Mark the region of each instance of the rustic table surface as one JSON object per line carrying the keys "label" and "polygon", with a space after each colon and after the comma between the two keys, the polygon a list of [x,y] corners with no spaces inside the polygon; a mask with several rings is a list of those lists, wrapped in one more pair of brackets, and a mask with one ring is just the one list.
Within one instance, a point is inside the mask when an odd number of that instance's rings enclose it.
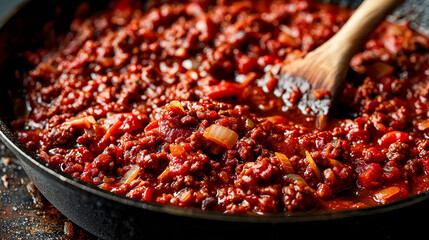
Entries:
{"label": "rustic table surface", "polygon": [[0,143],[0,239],[9,240],[24,239],[71,239],[86,239],[90,240],[96,238],[74,224],[50,204],[39,192],[32,182],[28,178],[15,157],[4,145]]}

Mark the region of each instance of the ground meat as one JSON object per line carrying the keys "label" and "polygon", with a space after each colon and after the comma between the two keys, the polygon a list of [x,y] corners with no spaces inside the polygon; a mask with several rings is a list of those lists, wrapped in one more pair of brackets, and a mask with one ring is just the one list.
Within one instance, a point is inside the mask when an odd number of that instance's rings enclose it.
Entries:
{"label": "ground meat", "polygon": [[305,211],[313,208],[315,203],[314,202],[314,190],[310,188],[307,186],[301,186],[290,184],[292,185],[286,186],[285,185],[282,189],[282,200],[285,206],[287,212]]}
{"label": "ground meat", "polygon": [[[138,200],[231,213],[261,214],[302,212],[317,209],[329,210],[355,208],[384,203],[429,189],[429,122],[428,117],[429,97],[428,59],[429,39],[409,29],[406,23],[396,24],[384,22],[350,62],[351,70],[336,115],[323,127],[316,128],[316,119],[290,109],[286,112],[282,99],[275,96],[278,66],[304,56],[335,34],[352,14],[351,10],[304,0],[260,1],[210,1],[149,1],[143,4],[139,1],[113,1],[109,8],[85,18],[80,12],[72,22],[68,33],[56,39],[46,39],[51,43],[56,41],[56,47],[24,52],[32,69],[22,70],[23,98],[30,110],[28,118],[18,119],[11,123],[19,140],[44,160],[74,177],[96,185],[103,189]],[[297,101],[301,95],[297,90],[289,94],[291,102]],[[79,9],[91,9],[88,4]]]}

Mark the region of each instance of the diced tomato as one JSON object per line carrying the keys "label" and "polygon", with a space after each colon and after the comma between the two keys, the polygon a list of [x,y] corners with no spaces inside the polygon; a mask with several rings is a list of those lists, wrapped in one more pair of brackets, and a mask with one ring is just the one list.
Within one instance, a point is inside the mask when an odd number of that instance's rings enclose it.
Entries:
{"label": "diced tomato", "polygon": [[365,188],[369,188],[379,186],[381,185],[383,170],[379,164],[377,163],[373,163],[368,165],[366,170],[361,174],[358,177],[358,183],[361,187]]}
{"label": "diced tomato", "polygon": [[186,150],[183,145],[177,144],[170,144],[169,148],[172,155],[177,156],[179,156],[185,152]]}
{"label": "diced tomato", "polygon": [[155,120],[157,121],[150,122],[145,128],[144,131],[147,132],[148,132],[159,127],[159,120]]}
{"label": "diced tomato", "polygon": [[364,160],[369,163],[377,163],[382,161],[385,157],[385,156],[381,151],[374,147],[370,147],[365,151],[363,153],[364,156]]}
{"label": "diced tomato", "polygon": [[119,114],[115,114],[107,118],[104,122],[104,124],[110,125],[110,129],[113,125],[117,125],[119,121],[121,124],[117,126],[116,130],[120,133],[131,132],[135,130],[143,128],[144,124],[145,126],[149,120],[146,116],[133,114],[134,113],[123,113]]}
{"label": "diced tomato", "polygon": [[258,64],[263,68],[268,65],[274,63],[275,57],[271,55],[265,55],[260,57],[259,57],[257,61]]}
{"label": "diced tomato", "polygon": [[331,94],[329,90],[323,89],[317,89],[314,91],[314,95],[315,99],[331,98]]}
{"label": "diced tomato", "polygon": [[395,142],[407,142],[409,138],[409,135],[406,133],[399,131],[393,131],[383,135],[378,141],[378,142],[382,148],[386,148],[390,146],[389,145]]}
{"label": "diced tomato", "polygon": [[270,78],[266,79],[265,84],[266,82],[265,86],[269,92],[272,92],[277,85],[278,81],[278,79],[273,77],[268,77]]}
{"label": "diced tomato", "polygon": [[118,121],[116,122],[111,126],[109,128],[106,133],[103,137],[103,141],[107,141],[110,137],[115,135],[116,134],[123,123],[122,121]]}
{"label": "diced tomato", "polygon": [[257,66],[257,61],[254,59],[244,54],[240,53],[235,55],[235,59],[234,57],[238,70],[237,68],[239,74],[246,74],[254,71]]}
{"label": "diced tomato", "polygon": [[218,84],[212,86],[208,86],[203,89],[204,95],[212,99],[218,99],[228,97],[240,97],[242,93],[243,89],[236,84],[223,80]]}

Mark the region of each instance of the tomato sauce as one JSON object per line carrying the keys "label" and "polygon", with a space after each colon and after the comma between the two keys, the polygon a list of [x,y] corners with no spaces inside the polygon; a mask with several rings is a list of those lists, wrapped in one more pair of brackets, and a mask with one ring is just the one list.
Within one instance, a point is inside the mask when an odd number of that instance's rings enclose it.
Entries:
{"label": "tomato sauce", "polygon": [[[313,117],[304,115],[277,96],[278,66],[301,58],[335,34],[352,14],[352,10],[303,0],[279,1],[208,1],[166,2],[113,1],[105,11],[88,15],[89,4],[81,5],[68,33],[46,41],[57,45],[24,53],[32,69],[22,71],[24,99],[29,110],[28,115],[12,122],[15,134],[22,143],[51,165],[77,178],[118,194],[144,201],[233,213],[257,214],[287,212],[303,212],[315,209],[331,210],[358,208],[385,203],[429,190],[429,122],[427,113],[429,105],[428,38],[410,29],[406,23],[382,23],[352,59],[346,85],[333,118],[322,125]],[[299,99],[299,93],[291,92],[288,99],[293,103]]]}

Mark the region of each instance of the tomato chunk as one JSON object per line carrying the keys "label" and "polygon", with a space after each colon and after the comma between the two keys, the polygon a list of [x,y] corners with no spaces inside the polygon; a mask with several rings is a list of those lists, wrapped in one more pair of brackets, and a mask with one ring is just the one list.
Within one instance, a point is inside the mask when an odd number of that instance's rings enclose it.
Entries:
{"label": "tomato chunk", "polygon": [[223,80],[219,83],[219,84],[206,87],[203,90],[204,94],[208,97],[212,99],[218,99],[228,97],[240,97],[243,89],[236,84]]}
{"label": "tomato chunk", "polygon": [[363,173],[358,176],[358,184],[364,188],[368,188],[380,186],[382,178],[383,170],[380,165],[376,163],[371,163],[373,164],[369,164],[367,168]]}
{"label": "tomato chunk", "polygon": [[386,148],[391,144],[395,142],[407,142],[409,138],[409,134],[399,131],[394,131],[387,133],[380,138],[378,142],[382,148]]}

